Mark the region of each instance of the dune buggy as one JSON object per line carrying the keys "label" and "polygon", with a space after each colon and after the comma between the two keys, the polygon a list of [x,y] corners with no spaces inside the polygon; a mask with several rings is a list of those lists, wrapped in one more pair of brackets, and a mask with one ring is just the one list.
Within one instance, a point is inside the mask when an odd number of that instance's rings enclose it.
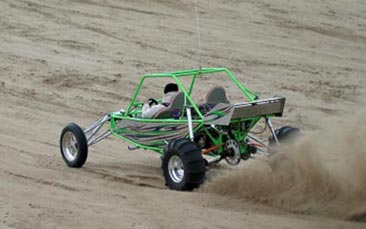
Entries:
{"label": "dune buggy", "polygon": [[[273,97],[265,99],[259,99],[258,95],[252,92],[242,85],[232,72],[225,68],[205,68],[164,73],[144,75],[139,82],[127,109],[109,113],[101,117],[87,128],[83,129],[73,123],[68,124],[62,131],[60,141],[61,156],[69,167],[82,167],[88,157],[88,147],[102,140],[111,135],[115,136],[131,144],[128,148],[129,150],[144,149],[155,151],[161,155],[162,163],[162,169],[166,184],[170,189],[179,190],[191,190],[203,183],[207,167],[224,159],[231,165],[236,165],[242,160],[247,160],[259,150],[264,151],[269,146],[249,133],[259,120],[264,119],[271,132],[269,139],[269,144],[277,144],[291,134],[298,133],[298,129],[287,126],[274,130],[269,117],[282,116],[285,103],[285,97]],[[179,92],[173,97],[168,105],[151,118],[141,118],[143,102],[137,100],[138,95],[146,80],[162,78],[175,82],[179,88]],[[192,94],[197,79],[206,76],[209,81],[209,74],[221,73],[236,85],[241,94],[242,102],[232,103],[228,100],[225,88],[221,86],[215,86],[206,94],[206,100],[199,104],[193,99]],[[183,84],[182,79],[189,83]]]}

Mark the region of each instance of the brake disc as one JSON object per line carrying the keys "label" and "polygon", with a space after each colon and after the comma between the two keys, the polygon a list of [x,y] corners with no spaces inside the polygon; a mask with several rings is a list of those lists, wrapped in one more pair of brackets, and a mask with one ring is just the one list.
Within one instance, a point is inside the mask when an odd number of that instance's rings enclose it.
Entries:
{"label": "brake disc", "polygon": [[241,157],[240,151],[240,147],[237,141],[233,140],[234,139],[229,139],[229,140],[225,142],[224,149],[230,153],[225,157],[226,162],[230,165],[234,166],[238,164],[239,164]]}

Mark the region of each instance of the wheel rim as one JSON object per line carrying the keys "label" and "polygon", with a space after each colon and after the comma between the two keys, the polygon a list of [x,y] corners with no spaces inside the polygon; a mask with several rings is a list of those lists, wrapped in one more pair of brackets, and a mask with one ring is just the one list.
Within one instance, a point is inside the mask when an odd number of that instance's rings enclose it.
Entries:
{"label": "wheel rim", "polygon": [[69,131],[64,134],[62,144],[62,150],[63,154],[66,158],[69,161],[73,161],[76,159],[79,149],[78,143],[75,136],[72,132]]}
{"label": "wheel rim", "polygon": [[184,174],[184,168],[182,160],[178,156],[174,155],[169,159],[168,166],[168,168],[169,174],[171,178],[175,183],[179,183],[183,180]]}
{"label": "wheel rim", "polygon": [[225,157],[226,162],[231,165],[235,165],[239,164],[240,160],[240,149],[239,145],[235,140],[231,139],[229,139],[225,144],[225,150],[230,150],[232,154],[232,155]]}

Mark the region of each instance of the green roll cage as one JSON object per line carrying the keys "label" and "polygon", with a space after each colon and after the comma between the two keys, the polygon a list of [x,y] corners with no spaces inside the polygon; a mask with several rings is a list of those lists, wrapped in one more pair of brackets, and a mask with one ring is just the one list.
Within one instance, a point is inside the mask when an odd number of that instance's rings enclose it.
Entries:
{"label": "green roll cage", "polygon": [[[142,76],[132,97],[128,107],[124,112],[113,112],[109,114],[110,120],[110,128],[111,134],[130,143],[139,148],[152,150],[161,154],[163,153],[163,147],[144,145],[125,137],[116,131],[117,123],[122,120],[126,120],[137,121],[143,123],[171,123],[180,124],[187,123],[187,118],[182,116],[178,119],[168,118],[170,119],[152,119],[142,118],[138,116],[141,112],[142,102],[137,102],[136,99],[142,87],[145,80],[149,78],[170,78],[174,80],[178,86],[181,92],[183,92],[185,96],[184,103],[184,107],[188,106],[195,111],[198,116],[199,117],[192,120],[195,125],[194,130],[194,134],[198,131],[204,131],[213,143],[215,145],[222,145],[223,141],[223,134],[221,134],[217,137],[213,136],[208,129],[205,127],[204,116],[199,109],[191,97],[195,82],[197,77],[213,73],[218,73],[222,72],[226,74],[242,92],[249,102],[255,101],[258,98],[256,94],[252,92],[240,83],[240,82],[228,68],[205,68],[199,69],[186,70],[153,74],[147,74]],[[232,120],[230,122],[235,128],[231,133],[238,142],[242,142],[246,137],[249,131],[261,118],[265,118],[272,115],[265,115],[267,116],[249,117],[245,117]],[[186,89],[180,80],[181,77],[191,77],[189,88]],[[218,156],[223,151],[223,146],[219,146],[214,156]],[[246,149],[245,145],[241,144],[240,145],[242,155],[246,153]],[[241,126],[243,122],[247,122],[248,126],[244,132]],[[190,135],[187,133],[186,138]]]}

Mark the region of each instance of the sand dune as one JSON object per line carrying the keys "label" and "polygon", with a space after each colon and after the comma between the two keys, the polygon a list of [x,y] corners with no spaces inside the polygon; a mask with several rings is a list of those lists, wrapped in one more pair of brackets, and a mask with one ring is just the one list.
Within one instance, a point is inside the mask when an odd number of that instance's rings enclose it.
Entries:
{"label": "sand dune", "polygon": [[[333,174],[317,179],[322,185],[326,180],[333,189],[314,189],[315,195],[301,195],[301,199],[292,199],[291,192],[280,194],[266,193],[255,185],[259,178],[266,182],[262,188],[271,188],[272,180],[257,173],[267,173],[268,165],[284,162],[286,158],[273,159],[271,163],[258,158],[233,169],[223,165],[208,171],[209,182],[200,189],[190,193],[175,192],[166,189],[161,175],[159,155],[146,151],[128,151],[126,143],[111,137],[90,149],[90,155],[83,169],[71,169],[66,166],[59,153],[59,136],[62,128],[71,121],[86,127],[103,113],[126,107],[141,74],[197,67],[197,35],[193,1],[174,0],[79,0],[67,1],[47,0],[1,0],[0,5],[0,122],[0,228],[246,228],[363,228],[365,195],[363,187],[365,176],[361,158],[366,154],[364,147],[357,148],[347,147],[347,143],[358,146],[365,136],[362,120],[352,127],[356,115],[366,104],[366,15],[366,1],[356,0],[351,2],[338,0],[310,1],[246,1],[198,0],[202,39],[202,63],[204,67],[226,67],[232,70],[243,83],[262,96],[282,95],[287,97],[285,117],[272,120],[276,126],[287,124],[298,126],[309,136],[314,136],[312,141],[317,162],[306,168],[329,172],[337,166],[352,176],[349,182],[359,178],[359,187],[353,183],[358,198],[347,196],[344,191],[346,175],[339,179]],[[309,187],[299,183],[294,186],[300,194]],[[156,83],[150,90],[151,95],[160,96]],[[321,147],[325,147],[327,152],[336,152],[329,157],[322,154]],[[360,170],[346,169],[356,161]],[[233,87],[228,94],[235,99],[236,92]],[[305,158],[293,156],[294,164]],[[317,202],[319,195],[328,201]],[[336,151],[333,147],[353,152]],[[304,205],[308,197],[312,202],[308,205]],[[352,209],[345,213],[336,209]],[[337,137],[328,137],[339,131]],[[315,179],[323,173],[315,173]],[[209,85],[225,83],[218,81]],[[359,141],[353,143],[352,136]],[[334,143],[344,143],[341,147]],[[221,178],[221,173],[229,178]]]}

